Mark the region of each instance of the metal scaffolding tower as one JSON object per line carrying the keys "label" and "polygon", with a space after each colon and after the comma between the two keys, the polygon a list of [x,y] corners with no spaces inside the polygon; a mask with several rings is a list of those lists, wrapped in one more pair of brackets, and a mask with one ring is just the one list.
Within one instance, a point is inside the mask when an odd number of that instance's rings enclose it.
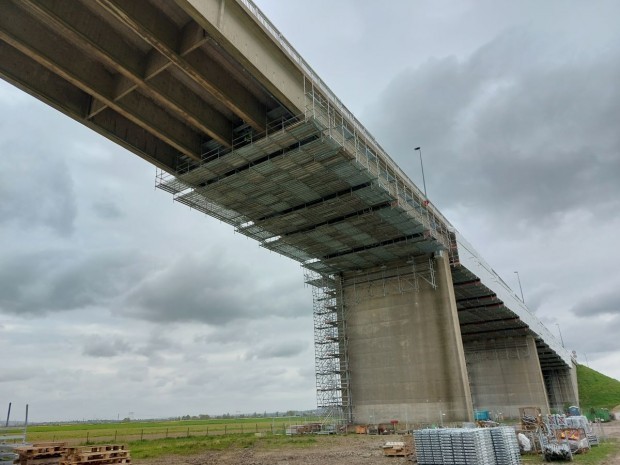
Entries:
{"label": "metal scaffolding tower", "polygon": [[315,347],[315,361],[317,404],[322,413],[323,423],[340,425],[350,423],[352,419],[350,382],[347,347],[346,326],[346,314],[342,290],[342,281],[339,275],[326,275],[313,272],[306,272],[306,283],[312,285]]}

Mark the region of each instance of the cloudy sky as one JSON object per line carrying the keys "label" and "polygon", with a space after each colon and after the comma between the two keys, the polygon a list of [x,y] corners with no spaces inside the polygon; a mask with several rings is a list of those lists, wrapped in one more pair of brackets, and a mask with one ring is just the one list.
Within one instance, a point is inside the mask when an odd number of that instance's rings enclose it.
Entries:
{"label": "cloudy sky", "polygon": [[[228,226],[173,202],[170,195],[154,189],[155,168],[12,87],[0,81],[0,355],[0,402],[13,401],[18,416],[28,401],[33,420],[136,417],[307,409],[315,406],[311,292],[297,263],[264,250]],[[620,209],[620,7],[617,2],[535,1],[344,1],[259,0],[259,6],[417,184],[422,182],[414,147],[422,146],[429,197],[507,282],[517,289],[515,270],[520,272],[526,303],[555,335],[560,327],[565,344],[592,367],[620,380],[620,274],[617,270]]]}

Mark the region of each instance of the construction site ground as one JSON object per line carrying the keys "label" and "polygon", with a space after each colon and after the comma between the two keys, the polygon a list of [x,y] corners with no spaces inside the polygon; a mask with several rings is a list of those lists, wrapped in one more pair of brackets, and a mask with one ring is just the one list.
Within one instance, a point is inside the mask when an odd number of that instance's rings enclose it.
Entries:
{"label": "construction site ground", "polygon": [[[264,446],[259,443],[252,447],[240,449],[230,449],[219,451],[208,451],[191,455],[179,456],[169,456],[133,461],[138,465],[326,465],[339,465],[394,464],[413,463],[406,458],[402,457],[388,457],[384,456],[381,446],[389,441],[411,441],[411,436],[404,436],[349,435],[345,436],[316,436],[316,441],[301,445],[293,443],[289,444],[279,444],[275,447],[271,446]],[[604,426],[605,435],[609,440],[620,441],[620,422],[615,421]],[[615,456],[601,462],[602,465],[620,465],[620,450]]]}

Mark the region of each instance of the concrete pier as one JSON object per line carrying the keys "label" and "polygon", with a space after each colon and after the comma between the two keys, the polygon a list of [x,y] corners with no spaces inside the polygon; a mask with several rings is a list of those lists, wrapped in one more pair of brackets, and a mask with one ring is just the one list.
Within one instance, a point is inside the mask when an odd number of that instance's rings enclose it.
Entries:
{"label": "concrete pier", "polygon": [[465,354],[474,406],[476,409],[489,411],[507,418],[519,418],[519,407],[528,406],[540,407],[544,414],[549,412],[549,404],[534,339],[531,335],[517,337],[496,338],[483,341],[470,342],[465,345]]}
{"label": "concrete pier", "polygon": [[[472,408],[464,355],[448,261],[443,255],[432,258],[435,288],[420,275],[402,274],[386,268],[376,279],[360,284],[355,275],[345,275],[344,283],[349,361],[354,422],[363,423],[387,422],[392,420],[435,423],[472,420]],[[431,276],[428,269],[425,276]]]}
{"label": "concrete pier", "polygon": [[562,410],[568,405],[579,405],[577,375],[576,366],[573,364],[571,368],[558,368],[553,370],[543,371],[543,374],[548,395],[550,407],[557,410]]}

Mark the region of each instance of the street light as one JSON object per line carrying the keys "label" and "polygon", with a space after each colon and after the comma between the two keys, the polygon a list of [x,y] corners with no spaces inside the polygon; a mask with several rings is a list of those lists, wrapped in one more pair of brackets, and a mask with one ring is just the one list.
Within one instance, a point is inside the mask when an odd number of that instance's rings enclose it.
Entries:
{"label": "street light", "polygon": [[562,345],[563,348],[565,348],[565,347],[561,331],[560,326],[558,323],[555,323],[558,329]]}
{"label": "street light", "polygon": [[522,301],[525,305],[523,294],[520,278],[519,273],[518,271],[514,271],[514,272],[517,276],[520,290]]}
{"label": "street light", "polygon": [[424,171],[423,167],[423,163],[421,147],[417,147],[413,150],[415,151],[419,151],[421,167],[422,174],[423,180],[424,194],[426,199],[428,199],[425,181]]}

